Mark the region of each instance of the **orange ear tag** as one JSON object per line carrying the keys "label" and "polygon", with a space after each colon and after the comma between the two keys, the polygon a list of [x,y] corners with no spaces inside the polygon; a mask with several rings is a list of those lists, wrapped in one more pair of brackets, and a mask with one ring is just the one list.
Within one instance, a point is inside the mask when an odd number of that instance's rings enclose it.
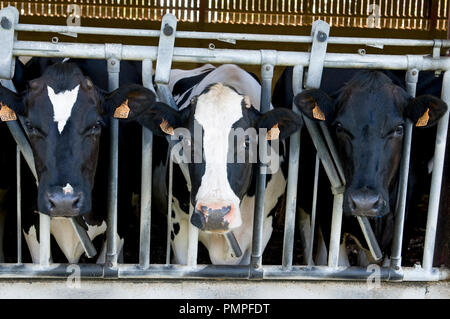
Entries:
{"label": "orange ear tag", "polygon": [[421,127],[426,126],[429,120],[429,108],[427,108],[425,112],[418,120],[415,126],[417,127]]}
{"label": "orange ear tag", "polygon": [[266,140],[275,140],[279,138],[280,131],[278,127],[278,123],[277,123],[267,132],[266,136]]}
{"label": "orange ear tag", "polygon": [[128,98],[126,101],[122,103],[119,107],[117,107],[114,113],[114,118],[124,119],[128,118],[129,112],[130,112],[130,108],[128,106]]}
{"label": "orange ear tag", "polygon": [[317,103],[316,102],[314,109],[312,110],[313,116],[313,118],[324,121],[325,120],[325,116],[322,110],[319,108]]}
{"label": "orange ear tag", "polygon": [[1,106],[0,111],[0,117],[1,121],[5,122],[8,121],[12,121],[17,120],[17,117],[14,111],[6,105],[0,103]]}
{"label": "orange ear tag", "polygon": [[174,131],[173,127],[170,126],[167,120],[163,119],[160,125],[161,130],[167,134],[170,135],[174,135]]}

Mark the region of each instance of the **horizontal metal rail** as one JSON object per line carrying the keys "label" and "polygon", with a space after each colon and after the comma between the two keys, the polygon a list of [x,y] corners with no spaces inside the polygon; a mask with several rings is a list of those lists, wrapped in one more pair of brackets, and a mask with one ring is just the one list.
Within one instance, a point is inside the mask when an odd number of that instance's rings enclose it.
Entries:
{"label": "horizontal metal rail", "polygon": [[[115,28],[89,27],[28,24],[18,24],[14,27],[16,31],[34,32],[71,33],[96,35],[119,36],[142,37],[159,37],[162,31],[158,30],[131,29]],[[176,31],[176,38],[183,39],[198,39],[228,41],[250,41],[273,42],[304,43],[312,43],[311,36],[284,35],[268,34],[252,34],[230,33],[183,31]],[[337,37],[331,37],[327,40],[329,44],[343,44],[356,45],[379,46],[400,46],[423,47],[431,47],[435,46],[436,41],[442,41],[441,47],[450,47],[450,40],[426,40],[404,39],[380,38]]]}
{"label": "horizontal metal rail", "polygon": [[[334,53],[326,53],[323,67],[346,68],[357,68],[402,70],[415,68],[419,70],[450,70],[450,57],[442,57],[435,59],[430,56],[414,55],[415,59],[402,55],[385,55],[367,54],[363,56],[356,54]],[[55,57],[81,58],[92,59],[107,59],[105,44],[90,44],[62,43],[54,44],[49,42],[31,41],[15,41],[13,49],[13,56]],[[180,47],[174,47],[173,62],[212,63],[222,64],[226,63],[256,65],[263,64],[261,50],[212,49]],[[156,60],[158,48],[154,46],[122,45],[121,58],[125,60],[133,60],[140,61],[146,59]],[[276,51],[275,65],[282,66],[292,66],[297,65],[308,66],[310,58],[309,52]]]}
{"label": "horizontal metal rail", "polygon": [[[140,279],[250,279],[250,266],[240,266],[210,265],[198,264],[196,268],[184,265],[170,265],[152,264],[144,270],[139,264],[118,264],[117,278]],[[258,279],[267,280],[356,280],[365,281],[373,277],[374,273],[371,268],[353,267],[301,266],[292,266],[291,270],[286,270],[281,266],[264,265],[260,270],[263,276]],[[19,278],[66,278],[72,274],[73,270],[69,268],[70,264],[52,264],[44,269],[41,265],[29,264],[0,264],[0,279]],[[377,275],[381,281],[437,281],[450,279],[449,269],[433,268],[429,272],[419,268],[405,267],[399,273],[389,268],[379,268]],[[93,264],[79,264],[81,278],[105,278],[105,269],[103,265]]]}

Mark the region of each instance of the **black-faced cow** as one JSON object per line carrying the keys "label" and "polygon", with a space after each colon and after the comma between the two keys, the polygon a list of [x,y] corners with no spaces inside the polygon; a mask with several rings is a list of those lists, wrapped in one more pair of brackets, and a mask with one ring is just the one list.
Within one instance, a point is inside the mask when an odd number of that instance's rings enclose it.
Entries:
{"label": "black-faced cow", "polygon": [[[161,125],[165,132],[174,136],[182,136],[181,145],[190,159],[187,164],[191,187],[189,191],[185,179],[176,164],[174,168],[174,180],[171,234],[175,262],[182,264],[187,263],[188,230],[190,222],[200,229],[199,239],[207,248],[212,264],[248,264],[250,259],[255,199],[256,159],[253,163],[250,159],[251,144],[256,144],[256,137],[248,135],[234,144],[234,135],[236,131],[246,132],[263,129],[267,132],[278,131],[269,137],[282,140],[300,128],[302,122],[299,116],[287,109],[274,109],[264,114],[259,113],[261,86],[253,77],[242,69],[234,65],[223,65],[216,68],[208,64],[201,68],[193,70],[172,70],[169,84],[179,108],[178,112],[165,105],[160,109],[160,113],[148,118],[149,111],[135,118],[143,125],[161,134],[160,124],[171,117],[178,124],[168,129],[167,125]],[[272,232],[272,217],[270,213],[284,192],[286,180],[281,168],[269,175],[265,193],[263,237],[263,248],[267,244]],[[157,159],[154,177],[154,192],[158,199],[154,202],[163,204],[167,199],[167,153],[162,152],[161,158]],[[223,235],[232,230],[243,252],[240,257],[235,256]],[[193,215],[189,222],[189,207],[190,203],[193,208]],[[246,156],[244,161],[236,160],[238,153]]]}
{"label": "black-faced cow", "polygon": [[[145,97],[146,106],[151,108],[155,101],[154,93],[138,85],[132,85],[107,93],[97,87],[90,78],[84,75],[77,64],[69,62],[46,65],[39,77],[29,81],[27,87],[20,95],[0,86],[0,102],[25,119],[25,128],[28,134],[34,157],[36,170],[39,181],[37,201],[38,212],[51,216],[51,232],[59,246],[70,263],[77,262],[83,251],[71,224],[66,217],[74,217],[86,223],[89,235],[92,239],[106,231],[106,211],[93,209],[92,193],[99,154],[102,128],[109,123],[109,118],[119,106],[125,102],[132,107],[143,102],[141,97]],[[24,234],[31,253],[33,262],[39,262],[39,243],[37,233],[37,224],[31,222],[28,226],[24,225]],[[106,66],[100,65],[100,69],[92,70],[106,73]],[[106,181],[97,186],[106,189]],[[118,245],[123,245],[123,240],[119,238]],[[107,171],[107,165],[101,168]]]}
{"label": "black-faced cow", "polygon": [[[296,96],[294,102],[304,115],[316,121],[325,121],[329,127],[343,166],[346,183],[343,208],[344,216],[363,216],[371,218],[382,250],[386,252],[392,241],[395,203],[399,163],[400,163],[405,122],[408,118],[414,123],[415,127],[426,128],[433,126],[447,110],[447,105],[440,99],[430,95],[423,95],[413,99],[399,86],[394,84],[390,78],[380,71],[361,71],[355,73],[349,81],[343,85],[335,96],[331,97],[320,89],[306,90]],[[411,170],[411,176],[415,171]]]}

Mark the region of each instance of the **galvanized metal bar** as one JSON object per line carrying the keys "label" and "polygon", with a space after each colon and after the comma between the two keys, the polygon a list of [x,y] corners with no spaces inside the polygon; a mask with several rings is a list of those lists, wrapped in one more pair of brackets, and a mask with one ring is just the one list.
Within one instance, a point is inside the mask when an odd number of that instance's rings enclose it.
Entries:
{"label": "galvanized metal bar", "polygon": [[[262,257],[263,249],[262,244],[264,215],[264,202],[266,182],[267,166],[267,162],[266,158],[268,145],[265,136],[260,136],[263,134],[259,134],[259,139],[258,143],[260,162],[258,163],[259,173],[257,177],[256,186],[255,202],[253,222],[252,247],[252,251],[250,265],[250,277],[259,277],[262,265]],[[261,89],[260,112],[263,113],[267,112],[270,108],[271,94],[273,71],[274,68],[272,64],[266,63],[261,66],[261,72],[262,82]],[[264,59],[270,60],[272,56],[272,52],[264,51],[262,49],[261,54]]]}
{"label": "galvanized metal bar", "polygon": [[161,30],[159,39],[158,50],[158,57],[156,66],[155,77],[155,82],[167,84],[170,78],[170,73],[172,62],[173,51],[174,51],[175,36],[177,24],[177,18],[173,14],[167,13],[163,18],[161,24]]}
{"label": "galvanized metal bar", "polygon": [[317,201],[318,185],[319,181],[318,177],[319,175],[320,161],[318,154],[316,153],[314,177],[313,196],[312,203],[310,229],[311,229],[310,244],[308,254],[306,257],[308,267],[313,265],[313,249],[314,245],[315,223],[316,217]]}
{"label": "galvanized metal bar", "polygon": [[[295,218],[297,210],[297,190],[299,165],[301,129],[290,136],[289,149],[289,162],[286,195],[286,202],[285,219],[283,245],[282,265],[283,269],[287,270],[291,269],[293,261],[294,238],[295,228]],[[303,79],[303,66],[295,66],[293,69],[293,91],[295,95],[301,92]],[[293,111],[299,114],[300,113],[293,102],[292,107]]]}
{"label": "galvanized metal bar", "polygon": [[[142,157],[141,188],[141,205],[140,228],[140,244],[139,263],[142,268],[147,268],[150,264],[150,249],[151,227],[151,205],[152,183],[152,159],[153,137],[152,131],[142,126]],[[146,87],[153,90],[152,77],[152,72],[153,68],[152,64],[152,60],[147,59],[142,62],[142,78],[144,87]]]}
{"label": "galvanized metal bar", "polygon": [[[194,268],[197,266],[198,248],[198,241],[199,229],[190,222],[189,223],[189,233],[188,244],[187,265],[190,267]],[[194,207],[190,201],[189,210],[189,221],[191,220],[193,212],[194,212]]]}
{"label": "galvanized metal bar", "polygon": [[[403,70],[413,68],[420,70],[450,70],[450,57],[442,57],[435,59],[429,56],[418,56],[417,64],[412,64],[405,55],[385,55],[367,54],[363,56],[359,54],[335,53],[326,53],[323,67],[344,68],[357,68]],[[101,59],[107,59],[104,44],[51,43],[35,41],[14,41],[13,56],[59,57]],[[212,63],[227,63],[257,65],[263,64],[259,50],[211,49],[180,47],[175,47],[173,53],[173,62]],[[146,59],[156,60],[157,56],[157,47],[151,46],[123,45],[122,52],[122,59],[140,61]],[[305,52],[277,51],[276,66],[291,66],[298,65],[309,66],[310,54]]]}
{"label": "galvanized metal bar", "polygon": [[372,256],[375,261],[378,262],[382,260],[383,255],[381,250],[376,239],[376,237],[373,231],[369,221],[367,217],[365,217],[357,216],[357,219],[362,231],[367,243]]}
{"label": "galvanized metal bar", "polygon": [[[390,266],[396,270],[400,270],[401,264],[402,243],[403,237],[403,232],[405,216],[409,172],[410,158],[413,124],[408,118],[404,126],[404,134],[402,150],[402,157],[400,165],[397,199],[395,210],[395,217],[394,234],[391,253]],[[415,97],[416,93],[416,89],[419,73],[418,69],[411,69],[406,71],[406,85],[407,91],[410,96]]]}
{"label": "galvanized metal bar", "polygon": [[[248,267],[238,265],[231,267],[223,265],[199,265],[194,271],[190,266],[180,265],[152,265],[147,269],[141,269],[137,264],[120,264],[118,268],[118,278],[129,279],[163,279],[167,280],[194,279],[247,279]],[[325,266],[310,267],[306,266],[295,266],[289,271],[284,271],[281,266],[264,266],[264,276],[260,279],[269,280],[355,280],[366,281],[374,276],[373,272],[364,267],[340,267],[332,268]],[[15,265],[0,264],[0,279],[37,278],[66,278],[72,274],[67,268],[68,264],[53,264],[46,268],[42,268],[38,265],[30,264]],[[419,268],[403,267],[401,275],[390,268],[382,267],[379,272],[380,281],[431,281],[448,280],[450,276],[449,268],[432,268],[429,272]],[[104,278],[103,266],[95,264],[79,264],[81,278]]]}
{"label": "galvanized metal bar", "polygon": [[[129,29],[119,28],[86,27],[30,24],[29,24],[16,24],[15,31],[28,32],[70,33],[98,35],[117,36],[150,37],[159,37],[161,32],[157,30]],[[311,38],[307,36],[267,34],[224,33],[210,32],[180,31],[176,31],[176,37],[182,39],[203,39],[225,41],[229,40],[242,41],[284,42],[295,43],[311,43]],[[368,46],[411,46],[434,47],[434,40],[397,39],[387,38],[372,38],[350,37],[330,37],[329,42],[331,44],[365,45]],[[442,47],[450,47],[450,41],[446,40],[442,40]]]}
{"label": "galvanized metal bar", "polygon": [[48,267],[50,264],[51,258],[50,235],[50,228],[51,221],[50,216],[40,213],[39,214],[39,245],[40,249],[39,262],[42,267]]}
{"label": "galvanized metal bar", "polygon": [[[433,168],[431,186],[429,200],[427,222],[424,247],[423,262],[423,267],[425,271],[431,271],[433,262],[437,224],[439,208],[441,188],[443,172],[448,125],[449,119],[449,113],[448,109],[444,116],[439,121],[437,129],[433,164]],[[442,100],[450,106],[450,72],[446,71],[444,74],[442,88]]]}
{"label": "galvanized metal bar", "polygon": [[17,236],[17,263],[20,264],[22,263],[22,229],[21,206],[21,195],[22,191],[21,184],[21,152],[19,146],[16,146],[16,216],[17,224],[16,228]]}
{"label": "galvanized metal bar", "polygon": [[[117,232],[117,222],[118,172],[118,132],[119,128],[117,119],[111,118],[110,121],[110,164],[109,171],[108,194],[107,241],[106,266],[110,268],[117,268],[117,258],[118,254],[117,249],[117,240],[116,236]],[[116,45],[109,45],[110,57],[107,61],[108,79],[108,87],[110,91],[117,89],[119,86],[120,58],[120,48]]]}
{"label": "galvanized metal bar", "polygon": [[12,6],[8,6],[0,11],[0,18],[1,22],[0,33],[0,39],[2,39],[2,44],[0,47],[0,78],[5,78],[10,79],[13,77],[15,69],[15,59],[13,55],[13,48],[14,42],[17,38],[17,35],[15,31],[15,28],[18,23],[19,17],[19,13],[17,9]]}
{"label": "galvanized metal bar", "polygon": [[169,176],[168,195],[168,199],[167,220],[167,228],[166,249],[166,263],[168,266],[171,262],[171,235],[172,215],[172,211],[173,189],[173,161],[170,156],[169,161],[168,159],[169,165]]}
{"label": "galvanized metal bar", "polygon": [[70,221],[78,237],[87,257],[92,258],[96,256],[97,254],[95,247],[91,241],[89,236],[85,229],[73,218],[69,218]]}

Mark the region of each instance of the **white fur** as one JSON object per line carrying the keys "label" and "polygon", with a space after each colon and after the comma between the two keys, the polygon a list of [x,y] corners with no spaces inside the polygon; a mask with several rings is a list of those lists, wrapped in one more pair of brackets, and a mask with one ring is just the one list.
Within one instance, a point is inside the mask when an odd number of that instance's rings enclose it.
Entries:
{"label": "white fur", "polygon": [[219,202],[227,205],[232,204],[235,208],[235,214],[229,226],[230,229],[240,226],[242,222],[240,214],[238,210],[239,203],[239,199],[233,191],[228,181],[227,170],[228,138],[232,125],[242,117],[242,105],[241,107],[242,96],[238,94],[230,88],[219,83],[210,88],[209,92],[199,97],[194,117],[203,128],[204,133],[203,138],[203,149],[205,157],[205,170],[196,198],[197,203],[205,204]]}
{"label": "white fur", "polygon": [[[215,264],[246,265],[250,263],[255,197],[245,196],[240,205],[240,209],[243,221],[242,225],[233,231],[243,253],[239,258],[235,257],[223,235],[204,232],[199,232],[199,241],[203,243],[207,249],[212,263]],[[263,234],[262,247],[265,248],[272,234],[272,216],[268,216],[270,212],[276,205],[280,196],[285,192],[286,181],[280,169],[272,177],[268,184],[265,192]],[[173,230],[173,224],[178,223],[180,227],[180,230],[172,242],[172,246],[174,253],[174,262],[178,264],[187,264],[187,250],[189,222],[189,215],[180,208],[178,200],[174,197],[172,207],[176,217],[172,219],[172,232]]]}
{"label": "white fur", "polygon": [[72,194],[73,192],[73,188],[68,182],[65,187],[62,188],[64,194]]}
{"label": "white fur", "polygon": [[37,235],[35,225],[31,226],[28,232],[28,235],[23,229],[23,235],[24,233],[25,240],[29,249],[32,260],[33,263],[38,264],[40,261],[40,245],[37,238]]}
{"label": "white fur", "polygon": [[[51,233],[54,237],[60,248],[66,257],[69,263],[77,263],[79,259],[84,252],[84,250],[74,229],[69,219],[65,218],[51,218]],[[98,235],[103,234],[106,230],[107,226],[104,220],[100,226],[92,226],[88,225],[88,230],[87,232],[91,240],[95,239]]]}
{"label": "white fur", "polygon": [[[50,230],[62,252],[63,252],[69,263],[77,263],[79,259],[84,252],[84,250],[74,229],[70,221],[66,218],[51,218]],[[40,245],[38,241],[38,236],[34,225],[29,228],[28,234],[24,231],[23,231],[25,239],[31,255],[33,263],[39,263],[40,249]],[[100,226],[92,226],[88,225],[88,235],[91,240],[95,239],[98,235],[103,234],[107,229],[105,220]]]}
{"label": "white fur", "polygon": [[61,92],[60,91],[57,95],[54,91],[50,86],[47,86],[48,94],[50,100],[53,106],[54,117],[54,121],[57,122],[58,128],[59,133],[61,134],[69,118],[70,118],[72,109],[77,99],[79,88],[78,84],[74,89]]}

